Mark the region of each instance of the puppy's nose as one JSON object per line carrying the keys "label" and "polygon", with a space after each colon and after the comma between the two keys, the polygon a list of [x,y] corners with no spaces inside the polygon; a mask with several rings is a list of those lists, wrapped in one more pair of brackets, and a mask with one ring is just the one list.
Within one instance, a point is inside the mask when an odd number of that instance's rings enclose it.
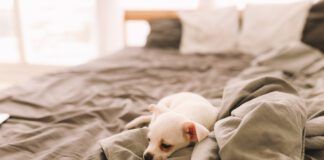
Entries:
{"label": "puppy's nose", "polygon": [[144,156],[144,160],[153,160],[153,156],[154,158],[153,154],[152,154],[148,152],[148,154],[147,152]]}

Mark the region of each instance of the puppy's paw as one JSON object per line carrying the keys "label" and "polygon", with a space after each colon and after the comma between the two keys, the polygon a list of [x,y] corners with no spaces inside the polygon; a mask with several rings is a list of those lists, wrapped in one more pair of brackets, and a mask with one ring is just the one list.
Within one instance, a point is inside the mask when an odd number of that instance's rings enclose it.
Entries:
{"label": "puppy's paw", "polygon": [[141,116],[135,119],[128,123],[125,127],[125,129],[131,129],[136,128],[144,124],[146,124],[150,122],[151,121],[151,117],[153,116],[149,115],[144,115],[146,116]]}
{"label": "puppy's paw", "polygon": [[137,124],[131,123],[134,121],[131,121],[131,122],[125,125],[125,129],[128,130],[133,129],[137,127]]}

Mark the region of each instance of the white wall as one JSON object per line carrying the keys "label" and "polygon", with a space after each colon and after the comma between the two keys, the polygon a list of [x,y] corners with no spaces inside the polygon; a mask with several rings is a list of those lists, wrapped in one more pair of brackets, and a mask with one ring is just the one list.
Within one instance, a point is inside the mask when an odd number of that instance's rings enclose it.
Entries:
{"label": "white wall", "polygon": [[99,53],[102,54],[110,54],[115,52],[123,48],[125,40],[124,39],[124,14],[122,6],[120,3],[120,0],[98,0],[98,5],[97,3],[98,9],[98,31],[97,36],[98,34],[99,49]]}

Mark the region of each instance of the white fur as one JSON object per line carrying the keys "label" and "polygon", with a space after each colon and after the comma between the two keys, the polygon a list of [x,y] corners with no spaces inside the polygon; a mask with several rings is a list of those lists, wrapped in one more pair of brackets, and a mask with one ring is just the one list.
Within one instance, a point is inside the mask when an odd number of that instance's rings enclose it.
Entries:
{"label": "white fur", "polygon": [[[165,160],[169,156],[175,151],[188,145],[192,142],[199,142],[208,136],[210,130],[213,126],[216,120],[218,109],[206,100],[206,99],[199,95],[193,93],[187,92],[182,92],[176,94],[170,95],[161,99],[156,105],[152,104],[147,108],[154,114],[147,116],[142,116],[135,119],[133,121],[126,125],[126,128],[133,128],[141,124],[150,122],[148,136],[150,139],[149,145],[144,154],[150,153],[154,156],[153,160]],[[163,151],[161,148],[161,140],[173,146],[167,151]],[[190,126],[194,126],[194,130],[195,136],[189,136],[190,134],[187,135]]]}

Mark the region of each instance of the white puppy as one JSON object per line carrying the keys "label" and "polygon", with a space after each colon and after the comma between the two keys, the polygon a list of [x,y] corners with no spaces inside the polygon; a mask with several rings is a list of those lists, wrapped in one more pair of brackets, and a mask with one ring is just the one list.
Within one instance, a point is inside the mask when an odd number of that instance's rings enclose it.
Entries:
{"label": "white puppy", "polygon": [[156,104],[149,105],[149,109],[152,113],[152,115],[144,116],[139,117],[127,124],[125,128],[133,128],[141,124],[150,122],[148,135],[149,145],[145,151],[143,156],[144,160],[164,160],[175,151],[185,147],[192,143],[199,142],[208,136],[209,133],[216,120],[218,109],[201,96],[193,93],[183,92],[168,96],[162,99]]}

